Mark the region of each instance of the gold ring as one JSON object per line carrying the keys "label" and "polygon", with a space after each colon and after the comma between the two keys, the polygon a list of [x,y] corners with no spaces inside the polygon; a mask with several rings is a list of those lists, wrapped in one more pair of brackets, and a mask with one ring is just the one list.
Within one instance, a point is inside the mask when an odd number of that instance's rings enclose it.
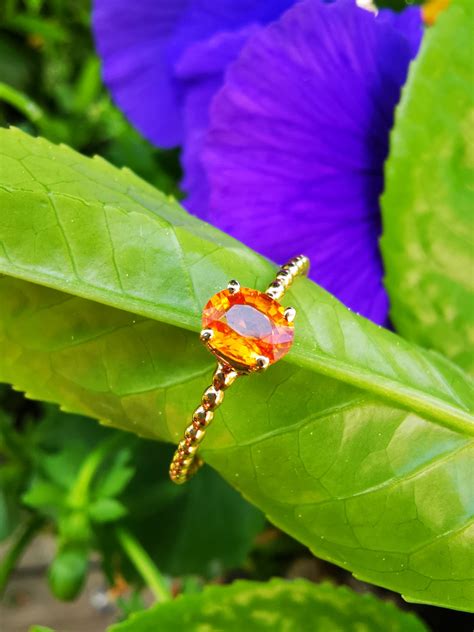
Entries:
{"label": "gold ring", "polygon": [[203,463],[197,452],[216,409],[223,402],[224,392],[239,376],[262,371],[285,355],[293,343],[295,310],[291,307],[284,308],[279,301],[297,276],[307,275],[309,268],[309,259],[301,255],[292,259],[280,268],[274,280],[264,293],[250,288],[241,288],[237,281],[231,280],[226,289],[215,294],[204,306],[200,339],[217,359],[217,367],[214,373],[212,383],[203,393],[200,404],[193,414],[191,424],[185,429],[184,436],[178,445],[170,465],[169,474],[174,483],[181,484],[190,479]]}

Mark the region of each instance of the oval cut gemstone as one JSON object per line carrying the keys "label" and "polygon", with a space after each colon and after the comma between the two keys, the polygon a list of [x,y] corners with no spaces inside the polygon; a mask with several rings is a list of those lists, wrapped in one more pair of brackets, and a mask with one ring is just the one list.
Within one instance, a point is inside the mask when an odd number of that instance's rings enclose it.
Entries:
{"label": "oval cut gemstone", "polygon": [[237,369],[250,371],[258,368],[257,359],[262,356],[268,358],[270,364],[274,363],[288,352],[293,341],[294,333],[293,323],[288,322],[284,315],[284,307],[266,294],[250,288],[243,288],[234,293],[227,289],[215,294],[204,307],[202,323],[203,329],[212,329],[213,335],[207,344],[214,354]]}

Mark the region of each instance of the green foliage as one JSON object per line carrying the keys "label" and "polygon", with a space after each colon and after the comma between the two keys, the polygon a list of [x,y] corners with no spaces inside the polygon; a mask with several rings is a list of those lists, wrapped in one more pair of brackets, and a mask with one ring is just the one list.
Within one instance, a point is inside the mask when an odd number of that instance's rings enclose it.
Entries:
{"label": "green foliage", "polygon": [[0,34],[0,77],[2,81],[18,90],[22,90],[28,87],[30,77],[34,70],[34,56],[32,51],[24,47],[11,35],[4,32]]}
{"label": "green foliage", "polygon": [[138,444],[133,457],[139,465],[139,475],[134,478],[126,489],[122,498],[129,511],[124,522],[132,532],[140,534],[140,540],[161,570],[176,576],[191,573],[198,573],[211,578],[226,569],[236,567],[244,560],[255,537],[262,528],[264,523],[262,514],[249,504],[210,468],[204,468],[196,478],[183,487],[177,487],[169,481],[168,468],[174,448],[143,441]]}
{"label": "green foliage", "polygon": [[[56,521],[61,543],[76,544],[86,547],[90,544],[95,523],[102,523],[117,520],[126,514],[126,509],[120,501],[111,497],[110,489],[99,480],[99,487],[95,483],[97,471],[106,468],[101,480],[120,478],[121,484],[113,488],[113,496],[121,493],[134,472],[128,465],[131,455],[131,450],[120,449],[119,441],[124,442],[123,436],[110,433],[96,445],[91,441],[83,440],[89,437],[86,432],[79,440],[71,444],[67,442],[60,444],[55,441],[58,450],[51,453],[41,451],[37,458],[35,472],[23,499],[24,504],[35,509],[46,517]],[[53,413],[52,417],[54,426],[62,421],[61,416]],[[70,428],[77,420],[71,419],[65,422]],[[98,433],[90,433],[96,442]],[[48,428],[40,428],[42,432],[47,432]],[[51,421],[49,431],[54,431]]]}
{"label": "green foliage", "polygon": [[[49,406],[40,422],[30,424],[19,433],[9,425],[9,445],[16,445],[16,452],[1,450],[6,463],[2,469],[19,471],[17,484],[12,493],[6,477],[0,484],[0,490],[11,501],[3,514],[7,525],[21,514],[20,497],[23,501],[23,512],[29,508],[37,517],[27,539],[20,531],[20,542],[27,543],[46,522],[52,524],[58,535],[58,552],[49,573],[49,583],[55,595],[62,600],[75,598],[82,586],[90,552],[95,549],[102,553],[104,567],[112,582],[118,572],[136,584],[140,573],[129,561],[115,534],[116,524],[124,525],[139,537],[152,559],[165,572],[180,574],[197,573],[211,577],[227,568],[241,564],[247,555],[254,538],[263,526],[263,516],[247,503],[211,470],[206,467],[200,482],[184,488],[175,487],[168,479],[166,467],[173,451],[166,446],[138,440],[112,429],[101,428],[87,419],[62,413]],[[0,564],[0,590],[18,556],[13,545],[13,555]],[[191,542],[188,537],[189,528],[196,534]],[[201,524],[211,522],[204,531]]]}
{"label": "green foliage", "polygon": [[4,540],[13,532],[20,522],[21,514],[18,502],[18,498],[25,484],[25,471],[21,456],[17,458],[22,452],[17,435],[11,426],[9,417],[0,410],[0,452],[4,457],[4,462],[0,468],[0,542]]}
{"label": "green foliage", "polygon": [[414,616],[397,610],[392,604],[383,602],[370,595],[359,595],[347,589],[326,584],[315,585],[303,580],[286,581],[275,579],[267,583],[239,581],[229,586],[209,586],[199,595],[184,595],[173,601],[155,606],[146,612],[135,614],[128,621],[112,626],[108,632],[149,632],[156,630],[163,632],[172,632],[177,629],[237,632],[246,629],[256,632],[265,631],[284,632],[292,630],[322,630],[329,632],[355,632],[362,630],[369,632],[423,632],[426,628]]}
{"label": "green foliage", "polygon": [[[470,477],[474,427],[470,409],[471,383],[465,375],[442,357],[423,350],[353,314],[315,284],[301,280],[287,299],[298,309],[297,339],[290,355],[266,374],[242,380],[230,391],[202,450],[207,460],[278,525],[308,545],[317,555],[352,570],[357,576],[404,593],[406,598],[466,609],[473,603],[469,564],[473,513]],[[188,329],[198,330],[200,308],[229,278],[237,276],[243,285],[263,287],[273,274],[273,266],[237,242],[185,213],[180,207],[126,170],[118,171],[100,159],[85,159],[68,149],[30,138],[17,131],[0,132],[4,156],[0,178],[0,201],[10,209],[0,225],[0,298],[3,308],[0,322],[0,342],[6,353],[0,360],[0,377],[36,398],[57,401],[65,407],[149,437],[176,441],[211,372],[212,361]]]}
{"label": "green foliage", "polygon": [[471,372],[474,368],[472,316],[473,311],[474,259],[472,244],[472,214],[474,199],[471,184],[473,179],[472,131],[474,102],[472,86],[472,28],[474,21],[474,6],[471,0],[453,0],[449,9],[440,16],[436,25],[426,33],[420,55],[413,64],[396,117],[396,122],[391,139],[391,151],[386,170],[386,191],[382,199],[384,228],[382,248],[386,270],[386,282],[392,305],[391,316],[398,331],[407,338],[443,353]]}
{"label": "green foliage", "polygon": [[100,153],[116,164],[128,166],[163,190],[179,194],[176,182],[180,174],[176,152],[162,151],[152,146],[135,131],[114,106],[101,80],[100,65],[91,40],[90,17],[90,2],[82,0],[47,0],[39,2],[10,0],[0,4],[0,126],[15,123],[31,133],[38,133],[56,142],[63,142],[88,154]]}

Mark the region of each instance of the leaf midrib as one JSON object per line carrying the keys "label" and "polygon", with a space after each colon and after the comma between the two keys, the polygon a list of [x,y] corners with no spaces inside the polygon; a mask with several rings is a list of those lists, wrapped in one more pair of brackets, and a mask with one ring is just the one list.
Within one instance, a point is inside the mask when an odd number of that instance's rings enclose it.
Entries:
{"label": "leaf midrib", "polygon": [[[421,414],[434,422],[460,433],[474,436],[474,419],[461,403],[458,408],[447,400],[423,390],[413,388],[399,380],[390,378],[356,364],[317,354],[311,347],[300,351],[295,346],[285,360],[296,365],[351,385]],[[165,305],[159,305],[143,298],[115,291],[108,287],[93,286],[79,277],[66,279],[58,275],[24,268],[11,261],[3,246],[8,265],[4,267],[0,262],[0,272],[119,309],[193,331],[198,331],[200,323],[199,315],[173,305],[173,309]],[[138,213],[166,224],[176,237],[175,225],[158,212],[166,204],[165,197],[145,183],[141,183],[153,200],[153,208],[149,207],[133,194],[134,187],[130,186],[127,191],[117,190],[101,179],[97,180],[75,168],[74,164],[67,164],[68,168],[76,172],[79,177],[89,179],[96,184],[130,198],[137,207],[132,209],[122,209],[116,204],[107,205],[128,214]],[[182,210],[177,204],[173,204],[173,210],[177,215],[177,226],[189,232],[200,233],[201,238],[222,248],[226,241],[235,242],[232,238],[215,231],[216,240],[212,239],[213,235],[202,234],[200,222]],[[55,183],[45,184],[37,179],[23,160],[36,154],[25,146],[25,157],[16,158],[53,203],[51,197],[71,199],[81,203],[104,206],[98,199],[84,199],[71,193],[51,190]],[[0,186],[5,192],[12,194],[16,192],[35,193],[31,188],[8,184]],[[183,255],[180,240],[176,238],[175,247],[178,254]],[[20,131],[19,143],[23,144]],[[64,242],[69,241],[64,234]]]}
{"label": "leaf midrib", "polygon": [[[474,419],[467,411],[451,405],[443,399],[429,395],[402,383],[362,369],[359,365],[355,365],[310,353],[294,350],[283,360],[295,365],[332,378],[378,396],[386,400],[421,414],[429,420],[464,435],[474,436]],[[11,262],[8,267],[0,263],[0,273],[44,286],[132,313],[195,332],[199,331],[199,319],[182,310],[167,308],[136,297],[127,297],[110,289],[98,288],[74,279],[68,280],[66,288],[63,278],[37,271],[33,274]]]}

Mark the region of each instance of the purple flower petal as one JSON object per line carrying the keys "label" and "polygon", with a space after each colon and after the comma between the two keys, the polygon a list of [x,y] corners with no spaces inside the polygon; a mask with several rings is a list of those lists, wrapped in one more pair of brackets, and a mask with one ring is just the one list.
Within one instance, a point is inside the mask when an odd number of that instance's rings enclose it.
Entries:
{"label": "purple flower petal", "polygon": [[407,7],[403,12],[396,12],[386,9],[379,10],[377,21],[390,25],[398,31],[400,35],[406,38],[412,51],[412,56],[415,57],[418,51],[422,39],[423,31],[423,20],[420,6]]}
{"label": "purple flower petal", "polygon": [[235,31],[246,25],[254,23],[264,24],[278,17],[295,0],[94,0],[93,25],[96,44],[103,63],[104,79],[118,105],[134,125],[151,141],[162,146],[173,146],[183,141],[182,103],[185,89],[174,74],[174,64],[189,45],[208,38],[221,31]]}
{"label": "purple flower petal", "polygon": [[378,246],[380,230],[379,196],[383,186],[383,164],[388,151],[388,140],[395,107],[419,38],[400,33],[387,18],[377,19],[370,13],[355,6],[352,0],[343,0],[327,5],[315,0],[308,0],[296,5],[276,23],[262,29],[248,41],[238,59],[227,72],[225,85],[213,101],[210,128],[203,157],[211,192],[209,220],[279,263],[297,252],[303,252],[312,258],[312,277],[351,308],[379,323],[386,323],[388,302],[382,282],[383,271]]}
{"label": "purple flower petal", "polygon": [[203,144],[209,124],[209,109],[212,98],[223,83],[224,74],[228,65],[235,60],[247,39],[261,27],[255,25],[251,25],[234,32],[220,33],[206,40],[190,45],[176,65],[175,69],[176,75],[181,81],[185,92],[183,112],[183,124],[185,132],[185,141],[181,158],[185,174],[181,185],[184,191],[191,192],[185,202],[187,208],[197,209],[199,216],[204,217],[208,206],[209,194],[206,175],[201,161]]}

